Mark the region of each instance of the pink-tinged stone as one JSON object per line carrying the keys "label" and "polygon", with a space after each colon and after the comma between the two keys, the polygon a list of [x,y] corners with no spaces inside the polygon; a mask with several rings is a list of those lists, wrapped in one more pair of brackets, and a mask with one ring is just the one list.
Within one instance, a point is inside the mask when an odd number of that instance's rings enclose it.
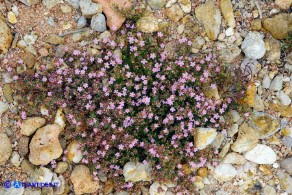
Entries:
{"label": "pink-tinged stone", "polygon": [[115,31],[119,29],[122,25],[126,19],[126,17],[122,14],[120,10],[125,11],[123,10],[129,9],[132,5],[132,1],[134,0],[93,0],[93,2],[100,3],[102,6],[103,12],[105,13],[107,20],[107,26],[111,29],[109,30]]}

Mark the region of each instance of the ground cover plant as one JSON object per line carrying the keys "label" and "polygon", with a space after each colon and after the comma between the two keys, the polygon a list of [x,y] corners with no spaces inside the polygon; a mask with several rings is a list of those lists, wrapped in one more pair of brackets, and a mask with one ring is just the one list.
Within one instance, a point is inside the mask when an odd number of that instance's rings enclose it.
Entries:
{"label": "ground cover plant", "polygon": [[134,191],[144,182],[137,183],[125,182],[122,174],[124,165],[130,161],[148,163],[154,181],[173,182],[177,184],[176,191],[188,190],[192,191],[194,187],[195,174],[191,171],[204,166],[216,157],[210,147],[200,152],[194,145],[194,128],[199,127],[210,127],[215,128],[222,133],[226,133],[227,124],[222,117],[231,109],[238,109],[237,98],[244,96],[246,81],[235,71],[231,71],[228,65],[220,64],[216,59],[216,54],[194,54],[190,55],[191,41],[183,37],[177,40],[177,49],[174,54],[167,52],[164,33],[159,32],[151,35],[138,32],[131,23],[127,23],[125,27],[117,32],[118,36],[114,35],[103,39],[94,39],[93,44],[99,47],[99,54],[91,55],[84,49],[68,48],[65,57],[55,59],[54,68],[49,69],[43,64],[35,74],[23,73],[17,80],[24,86],[21,118],[32,115],[34,111],[44,105],[52,110],[62,107],[69,123],[72,128],[72,137],[80,142],[83,153],[82,163],[89,165],[95,177],[100,170],[107,174],[109,178],[113,178],[117,189],[126,189]]}

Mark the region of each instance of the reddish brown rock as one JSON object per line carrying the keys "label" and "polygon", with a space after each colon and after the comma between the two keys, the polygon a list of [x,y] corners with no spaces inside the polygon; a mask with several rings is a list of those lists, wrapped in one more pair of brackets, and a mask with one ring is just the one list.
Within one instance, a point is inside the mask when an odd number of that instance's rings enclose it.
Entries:
{"label": "reddish brown rock", "polygon": [[93,2],[100,3],[102,6],[103,12],[105,13],[107,20],[107,26],[111,29],[109,30],[115,31],[119,29],[122,25],[124,22],[126,18],[125,15],[122,14],[122,12],[128,9],[132,6],[132,0],[93,0]]}

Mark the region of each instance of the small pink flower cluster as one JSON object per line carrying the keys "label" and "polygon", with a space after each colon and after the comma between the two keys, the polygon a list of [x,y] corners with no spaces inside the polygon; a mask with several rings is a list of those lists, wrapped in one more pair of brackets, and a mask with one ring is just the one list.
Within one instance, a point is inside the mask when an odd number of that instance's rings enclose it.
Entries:
{"label": "small pink flower cluster", "polygon": [[[187,53],[183,56],[171,56],[166,49],[165,45],[162,41],[163,33],[159,32],[155,37],[157,45],[153,46],[149,37],[133,30],[133,25],[127,24],[127,29],[120,30],[120,38],[116,40],[108,38],[99,40],[94,39],[93,45],[98,44],[102,48],[99,55],[92,56],[81,50],[74,49],[69,57],[59,58],[56,62],[56,67],[54,71],[43,69],[35,74],[33,78],[25,77],[26,81],[34,87],[34,91],[46,89],[44,102],[56,107],[63,107],[69,122],[83,131],[74,133],[82,142],[83,158],[82,162],[94,166],[96,175],[101,170],[116,179],[118,188],[132,188],[134,184],[123,182],[122,171],[123,165],[129,161],[148,162],[151,166],[153,176],[158,180],[168,179],[182,184],[177,186],[178,191],[183,189],[186,181],[193,182],[194,174],[187,175],[183,168],[185,163],[191,168],[197,168],[205,166],[209,155],[201,156],[193,142],[194,128],[199,127],[213,127],[219,129],[224,125],[220,119],[233,103],[232,98],[226,93],[220,94],[222,98],[218,99],[208,95],[207,91],[214,90],[220,87],[223,83],[217,83],[218,78],[225,69],[216,62],[216,56],[211,54],[207,55],[197,55],[190,58]],[[178,41],[181,48],[187,48],[193,43],[186,38],[182,37]],[[26,115],[22,113],[22,119]]]}

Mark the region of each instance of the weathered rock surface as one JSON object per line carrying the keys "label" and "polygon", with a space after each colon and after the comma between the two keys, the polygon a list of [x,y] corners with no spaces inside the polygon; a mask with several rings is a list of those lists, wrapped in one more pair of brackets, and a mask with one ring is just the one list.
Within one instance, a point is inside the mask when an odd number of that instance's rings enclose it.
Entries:
{"label": "weathered rock surface", "polygon": [[42,0],[43,5],[48,9],[50,9],[57,5],[57,4],[62,3],[62,0]]}
{"label": "weathered rock surface", "polygon": [[125,181],[128,182],[146,181],[150,181],[151,179],[150,174],[150,170],[148,164],[144,164],[137,162],[138,163],[133,162],[129,162],[125,164],[123,170],[123,174],[125,178]]}
{"label": "weathered rock surface", "polygon": [[154,182],[150,187],[149,191],[150,195],[165,195],[166,191],[167,191],[167,186],[166,186],[163,184],[157,183],[159,182]]}
{"label": "weathered rock surface", "polygon": [[0,15],[0,54],[4,54],[7,53],[8,49],[9,49],[12,42],[13,37],[11,31],[9,27],[1,17]]}
{"label": "weathered rock surface", "polygon": [[268,114],[261,112],[254,112],[251,116],[249,123],[249,125],[259,132],[260,138],[260,139],[264,139],[269,137],[279,130],[280,128],[280,124],[278,120],[274,117]]}
{"label": "weathered rock surface", "polygon": [[259,135],[258,131],[255,130],[246,123],[243,123],[239,128],[238,136],[235,142],[232,144],[231,149],[236,152],[241,153],[256,147],[257,144],[259,139]]}
{"label": "weathered rock surface", "polygon": [[221,164],[217,166],[214,170],[214,171],[213,175],[215,179],[221,182],[231,181],[233,177],[234,178],[237,174],[237,170],[230,164],[221,163]]}
{"label": "weathered rock surface", "polygon": [[216,129],[212,128],[202,128],[200,127],[195,129],[194,138],[194,144],[196,148],[200,150],[204,149],[213,142],[213,141],[216,137],[217,134]]}
{"label": "weathered rock surface", "polygon": [[266,51],[265,46],[263,39],[264,36],[258,32],[249,32],[242,43],[241,48],[247,57],[254,60],[259,59],[263,57]]}
{"label": "weathered rock surface", "polygon": [[245,158],[248,160],[257,164],[273,164],[276,160],[277,157],[275,152],[268,146],[262,144],[258,144],[256,147],[249,151],[244,154]]}
{"label": "weathered rock surface", "polygon": [[1,115],[6,112],[9,108],[9,104],[4,102],[0,101],[0,115]]}
{"label": "weathered rock surface", "polygon": [[222,163],[235,164],[244,164],[246,162],[245,157],[237,153],[233,152],[229,153],[224,157],[224,159],[222,161]]}
{"label": "weathered rock surface", "polygon": [[284,13],[280,13],[270,18],[265,19],[262,24],[265,29],[270,32],[273,37],[277,39],[282,39],[287,38],[288,34],[288,32],[292,30],[292,16],[288,14]]}
{"label": "weathered rock surface", "polygon": [[147,1],[149,6],[153,9],[159,9],[163,8],[166,3],[166,0],[149,0]]}
{"label": "weathered rock surface", "polygon": [[67,155],[66,153],[68,160],[70,160],[71,162],[78,163],[81,161],[81,160],[83,156],[81,150],[80,151],[80,146],[78,142],[74,140],[75,141],[73,141],[68,145],[67,150]]}
{"label": "weathered rock surface", "polygon": [[47,125],[37,130],[30,143],[29,149],[30,148],[29,160],[32,164],[37,165],[46,165],[52,161],[53,160],[60,157],[63,151],[60,143],[58,137],[62,129],[61,127],[55,124],[51,124],[53,125]]}
{"label": "weathered rock surface", "polygon": [[236,25],[235,19],[234,18],[233,9],[232,5],[231,0],[220,0],[220,6],[223,16],[227,23],[229,27],[235,27]]}
{"label": "weathered rock surface", "polygon": [[214,1],[210,0],[209,0],[204,4],[200,4],[195,10],[195,14],[197,18],[203,25],[206,33],[210,40],[216,40],[220,31],[221,19],[221,14],[218,8],[215,6]]}
{"label": "weathered rock surface", "polygon": [[159,30],[158,21],[158,19],[151,13],[147,12],[138,20],[136,26],[137,24],[137,29],[142,32],[149,33],[155,32]]}
{"label": "weathered rock surface", "polygon": [[105,16],[101,13],[99,14],[97,14],[92,17],[91,22],[91,28],[95,31],[100,32],[104,32],[106,29],[106,20]]}
{"label": "weathered rock surface", "polygon": [[292,0],[275,0],[275,4],[282,9],[286,10],[290,8],[292,3]]}
{"label": "weathered rock surface", "polygon": [[4,165],[6,161],[10,158],[12,151],[12,145],[10,140],[6,134],[4,133],[0,133],[0,165]]}
{"label": "weathered rock surface", "polygon": [[277,175],[280,181],[281,188],[288,193],[292,193],[292,177],[285,173],[281,170],[278,170]]}
{"label": "weathered rock surface", "polygon": [[171,8],[166,9],[165,14],[170,20],[174,22],[178,22],[183,16],[184,12],[182,10],[179,5],[176,4],[170,7]]}
{"label": "weathered rock surface", "polygon": [[81,11],[83,16],[87,18],[91,18],[93,15],[100,14],[102,11],[102,5],[97,3],[95,3],[90,0],[80,0],[80,5]]}
{"label": "weathered rock surface", "polygon": [[115,31],[119,29],[127,18],[116,9],[125,11],[128,9],[132,6],[133,0],[93,0],[93,1],[101,4],[102,8],[103,11],[106,16],[107,22],[107,26],[111,29],[109,30]]}
{"label": "weathered rock surface", "polygon": [[73,184],[75,194],[94,193],[98,190],[99,186],[99,181],[94,181],[93,178],[92,174],[90,173],[89,168],[84,165],[79,165],[75,167],[70,176],[70,179]]}
{"label": "weathered rock surface", "polygon": [[288,158],[285,159],[280,162],[281,168],[282,168],[290,174],[292,174],[292,157]]}
{"label": "weathered rock surface", "polygon": [[22,122],[20,126],[21,129],[20,132],[22,135],[29,136],[33,134],[37,129],[45,125],[46,121],[44,118],[38,117],[31,117],[27,119]]}

